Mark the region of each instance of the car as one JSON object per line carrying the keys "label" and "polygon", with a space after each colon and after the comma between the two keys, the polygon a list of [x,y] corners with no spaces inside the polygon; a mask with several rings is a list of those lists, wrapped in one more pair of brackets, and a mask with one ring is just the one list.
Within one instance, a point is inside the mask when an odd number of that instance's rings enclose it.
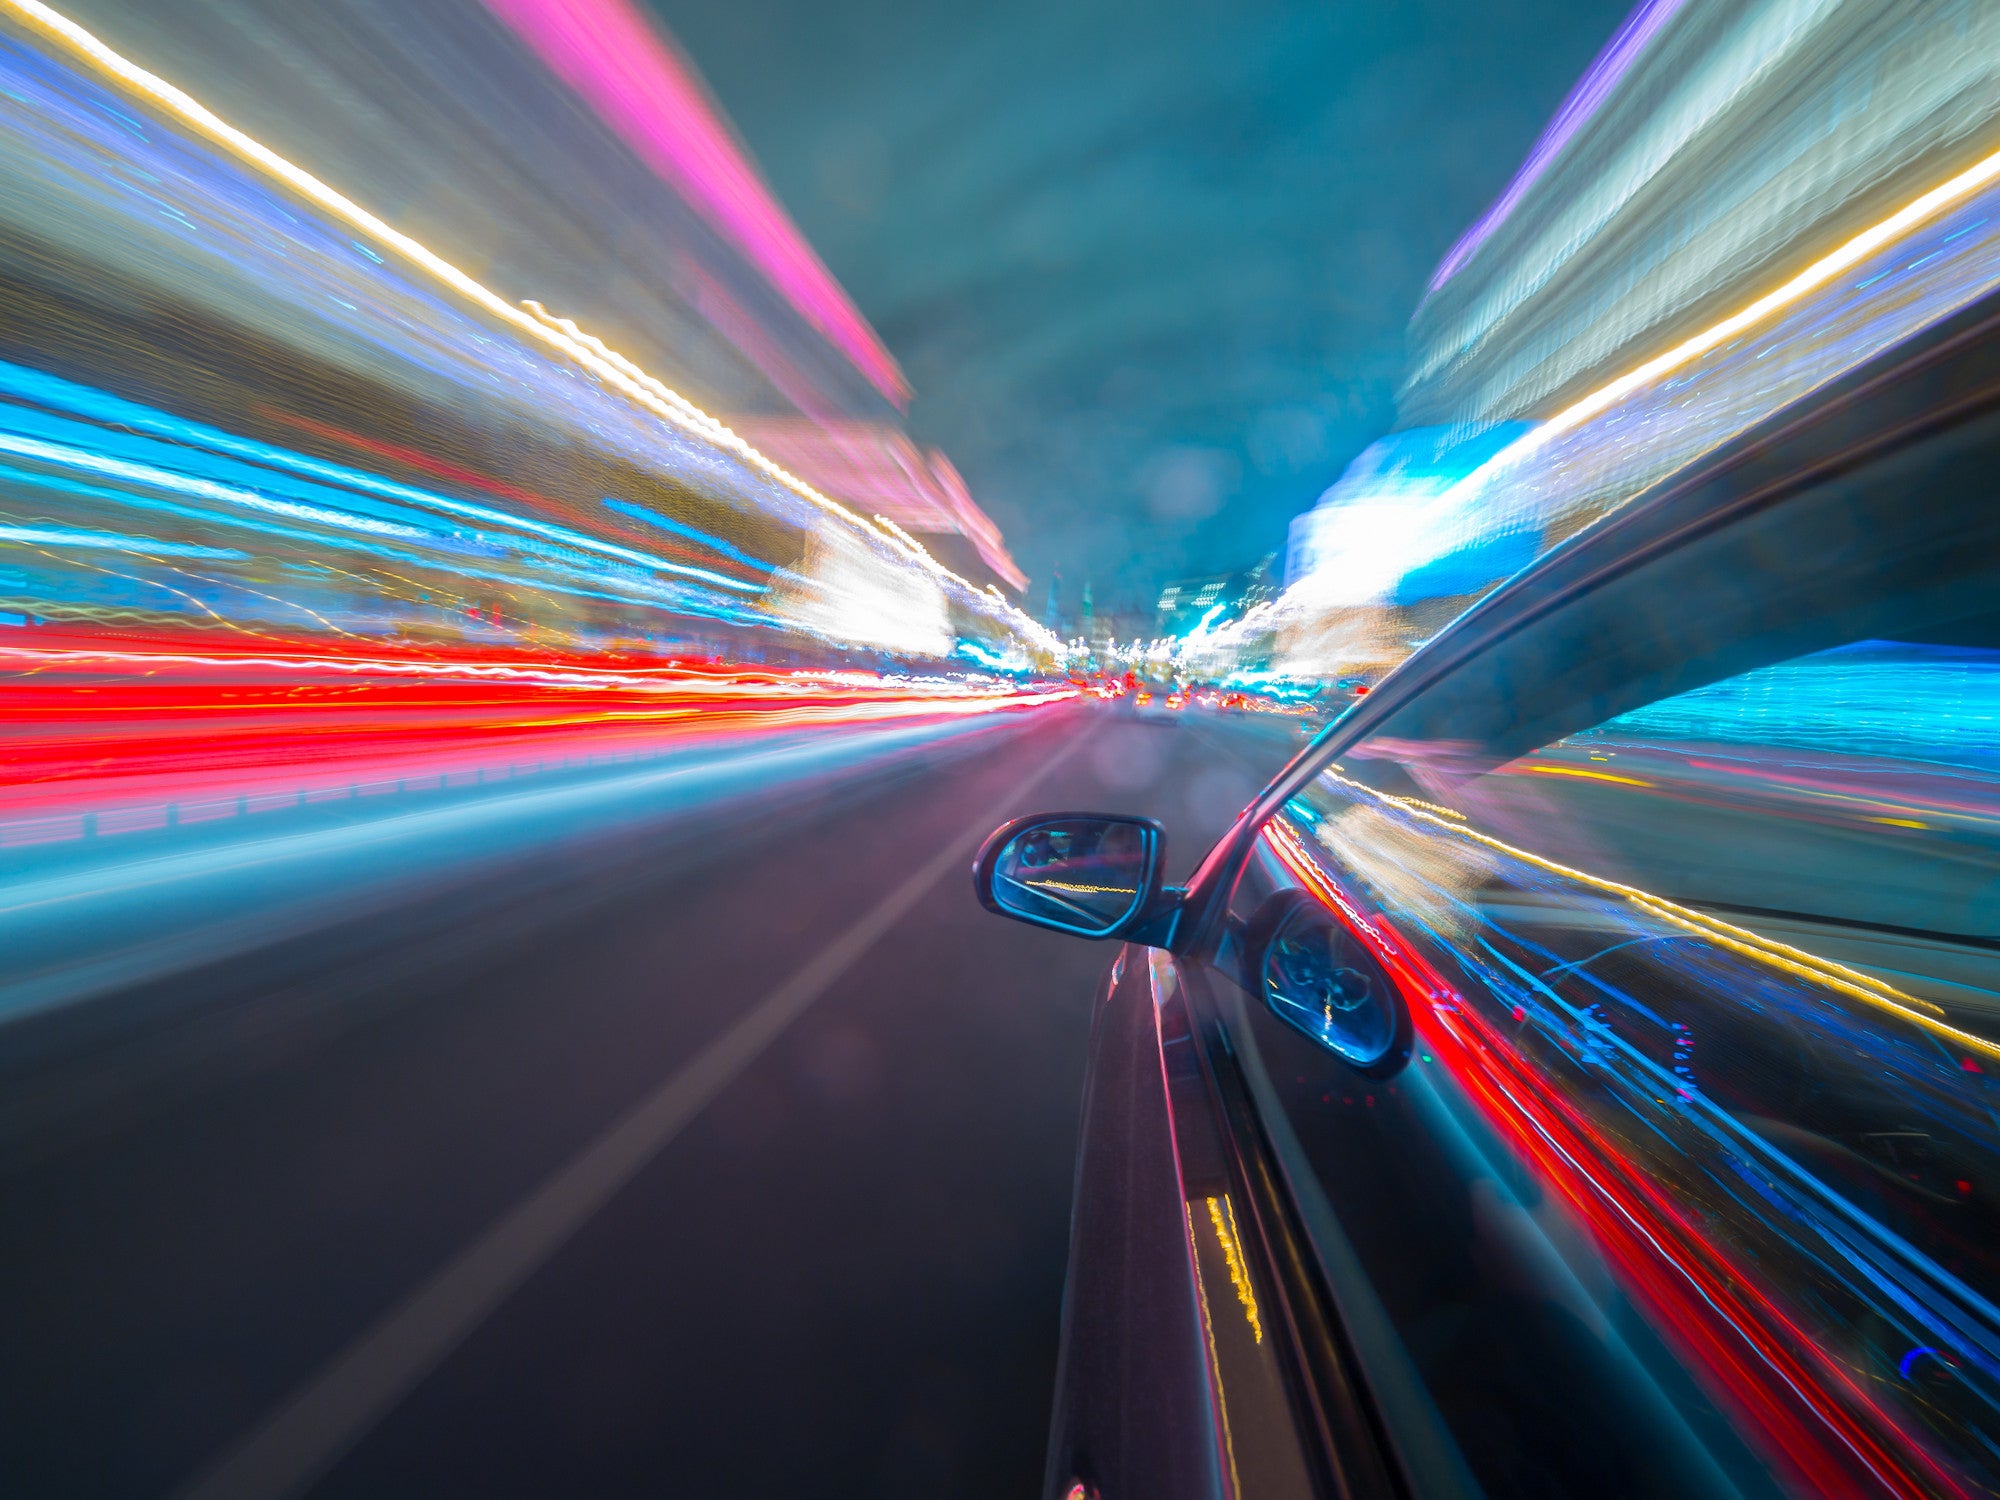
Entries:
{"label": "car", "polygon": [[1050,1497],[1930,1495],[2000,1489],[2000,605],[2000,305],[1989,299],[1879,357],[1566,538],[1422,646],[1304,748],[1179,885],[1168,884],[1165,833],[1145,818],[1057,811],[1009,822],[979,852],[974,888],[992,912],[1117,947],[1094,1005],[1045,1493]]}
{"label": "car", "polygon": [[1156,726],[1172,727],[1182,722],[1185,701],[1177,694],[1170,692],[1163,693],[1142,689],[1131,695],[1128,714],[1135,721]]}

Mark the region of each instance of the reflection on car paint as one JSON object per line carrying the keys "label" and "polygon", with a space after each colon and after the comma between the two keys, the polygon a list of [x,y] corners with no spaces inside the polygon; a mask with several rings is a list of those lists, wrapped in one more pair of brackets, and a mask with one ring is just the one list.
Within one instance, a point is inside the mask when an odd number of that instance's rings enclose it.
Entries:
{"label": "reflection on car paint", "polygon": [[1231,1283],[1256,1342],[1261,1345],[1265,1336],[1255,1293],[1241,1248],[1241,1233],[1237,1226],[1233,1207],[1226,1193],[1219,1197],[1209,1196],[1203,1200],[1211,1225],[1228,1267]]}
{"label": "reflection on car paint", "polygon": [[1585,1221],[1657,1326],[1802,1489],[1827,1494],[1866,1485],[1904,1494],[1968,1492],[1954,1474],[1997,1472],[1983,1429],[2000,1423],[2000,1312],[1987,1297],[2000,1280],[1990,1229],[1995,1120],[1987,1090],[1995,1044],[1943,1019],[1943,1009],[1867,973],[1637,888],[1552,861],[1405,799],[1329,771],[1265,831],[1269,849],[1383,962],[1409,1001],[1426,1052]]}

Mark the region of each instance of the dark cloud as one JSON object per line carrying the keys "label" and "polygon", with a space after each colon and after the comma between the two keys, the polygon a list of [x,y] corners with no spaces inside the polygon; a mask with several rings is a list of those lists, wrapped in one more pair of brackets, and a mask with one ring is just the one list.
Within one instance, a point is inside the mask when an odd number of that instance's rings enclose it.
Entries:
{"label": "dark cloud", "polygon": [[1243,564],[1281,545],[1285,526],[1392,417],[1406,319],[1448,243],[1502,187],[1552,110],[1624,13],[1620,0],[1154,1],[1143,6],[1076,0],[652,0],[707,76],[787,206],[902,362],[917,391],[912,428],[953,455],[1037,585],[1058,565],[1074,587],[1090,575],[1102,600],[1180,573]]}

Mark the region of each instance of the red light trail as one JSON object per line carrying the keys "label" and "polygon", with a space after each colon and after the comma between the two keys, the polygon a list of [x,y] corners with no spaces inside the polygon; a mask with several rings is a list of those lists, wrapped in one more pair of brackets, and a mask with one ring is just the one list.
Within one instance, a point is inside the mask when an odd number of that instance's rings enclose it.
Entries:
{"label": "red light trail", "polygon": [[596,758],[634,758],[693,741],[879,721],[953,717],[1043,706],[1078,696],[1067,684],[1012,687],[944,679],[891,679],[860,672],[779,669],[544,652],[528,654],[464,647],[419,650],[385,643],[347,654],[310,639],[238,648],[192,634],[114,637],[35,630],[0,648],[0,843],[76,836],[81,813],[197,799],[260,798],[427,778],[478,777]]}
{"label": "red light trail", "polygon": [[1422,1040],[1487,1119],[1585,1223],[1662,1335],[1673,1342],[1768,1454],[1783,1465],[1800,1491],[1818,1495],[1881,1493],[1904,1497],[1972,1494],[1913,1437],[1872,1401],[1812,1336],[1758,1289],[1758,1278],[1687,1221],[1659,1185],[1605,1142],[1546,1079],[1378,914],[1367,914],[1276,820],[1264,830],[1267,843],[1285,867],[1361,941],[1395,980]]}

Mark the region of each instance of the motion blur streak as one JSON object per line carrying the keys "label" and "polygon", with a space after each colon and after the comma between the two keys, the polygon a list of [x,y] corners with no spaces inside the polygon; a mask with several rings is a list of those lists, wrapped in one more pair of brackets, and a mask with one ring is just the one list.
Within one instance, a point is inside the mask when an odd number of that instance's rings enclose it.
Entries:
{"label": "motion blur streak", "polygon": [[645,410],[802,499],[843,527],[850,528],[865,545],[898,568],[918,567],[946,582],[963,608],[990,619],[1006,637],[1054,646],[1046,631],[1013,608],[926,558],[918,558],[907,546],[765,457],[723,424],[565,320],[552,317],[533,304],[518,307],[407,234],[403,234],[320,179],[224,121],[186,93],[115,52],[90,33],[37,0],[4,0],[5,11],[215,144],[345,224],[365,234],[516,333],[571,362]]}
{"label": "motion blur streak", "polygon": [[[1411,799],[1389,798],[1337,774],[1323,773],[1328,781],[1363,796],[1398,807],[1411,816],[1547,872],[1598,891],[1629,899],[1640,909],[1734,949],[1754,959],[1881,1006],[1920,1025],[1933,1026],[1956,1042],[2000,1058],[2000,1046],[1952,1027],[1938,1025],[1931,1018],[1944,1014],[1940,1007],[1904,993],[1870,975],[1771,940],[1647,892],[1565,866],[1513,846],[1461,824],[1447,822]],[[1606,777],[1610,781],[1639,786],[1648,784],[1627,778]]]}
{"label": "motion blur streak", "polygon": [[555,72],[576,87],[644,158],[740,243],[779,288],[842,349],[885,395],[905,403],[910,393],[894,361],[738,152],[685,67],[623,0],[486,0],[487,4],[537,50]]}
{"label": "motion blur streak", "polygon": [[1643,0],[1570,95],[1505,193],[1445,257],[1411,325],[1412,367],[1398,397],[1399,429],[1363,452],[1293,527],[1283,593],[1189,639],[1185,654],[1202,667],[1265,655],[1278,672],[1305,679],[1380,674],[1510,575],[1768,420],[2000,287],[2000,162],[1991,125],[2000,69],[2000,10],[1975,4],[1908,5],[1886,0]]}
{"label": "motion blur streak", "polygon": [[[859,716],[845,723],[801,709],[775,710],[760,723],[710,726],[676,747],[635,735],[543,733],[542,740],[456,745],[442,733],[413,749],[337,746],[317,755],[309,734],[291,747],[248,746],[251,768],[200,765],[185,743],[169,747],[150,775],[134,776],[152,798],[92,814],[61,813],[8,825],[36,847],[14,849],[0,887],[0,1019],[12,1019],[149,982],[513,870],[581,840],[689,821],[759,817],[861,783],[891,781],[917,766],[1012,739],[1024,720],[969,707],[960,714],[882,722]],[[263,793],[234,789],[282,785],[296,788]]]}
{"label": "motion blur streak", "polygon": [[1556,115],[1500,198],[1455,242],[1431,278],[1429,290],[1436,291],[1493,235],[1575,135],[1588,124],[1644,48],[1681,7],[1685,0],[1643,0],[1557,109]]}
{"label": "motion blur streak", "polygon": [[1863,1484],[1900,1496],[1970,1494],[1908,1433],[1901,1430],[1802,1327],[1758,1290],[1762,1281],[1706,1234],[1568,1098],[1558,1081],[1539,1072],[1532,1057],[1489,1022],[1378,914],[1368,913],[1307,853],[1298,831],[1281,820],[1267,828],[1265,841],[1281,863],[1359,939],[1392,975],[1417,1023],[1419,1035],[1447,1073],[1588,1225],[1657,1320],[1717,1389],[1762,1435],[1771,1453],[1808,1493],[1851,1493]]}
{"label": "motion blur streak", "polygon": [[712,670],[486,657],[335,656],[321,651],[234,653],[184,642],[120,649],[80,642],[0,647],[0,708],[9,723],[7,766],[0,774],[0,845],[91,836],[128,824],[143,806],[166,814],[187,798],[251,800],[293,793],[298,799],[382,781],[498,776],[570,757],[647,757],[705,737],[817,725],[852,725],[913,718],[945,719],[1049,704],[1075,695],[1070,688],[1010,691],[943,679],[892,681],[860,673]]}
{"label": "motion blur streak", "polygon": [[[781,466],[624,352],[463,265],[546,271],[565,247],[453,242],[449,259],[39,0],[0,0],[0,729],[0,1019],[49,1010],[387,909],[592,833],[741,814],[750,795],[809,798],[1016,733],[1025,717],[1073,699],[1052,637],[1000,594],[951,570],[900,525],[874,522]],[[544,232],[630,238],[727,295],[765,275],[800,307],[769,296],[729,327],[805,357],[798,402],[890,429],[881,401],[830,347],[900,392],[893,364],[768,196],[687,71],[675,73],[681,172],[666,184],[622,167],[615,139],[579,130],[564,79],[604,102],[563,60],[521,50],[477,3],[377,37],[377,52],[443,47],[441,104],[479,122],[480,90],[534,97],[561,117],[453,135],[466,181],[517,195],[479,208],[493,225],[529,198]],[[752,357],[643,284],[630,322],[610,303],[584,307],[703,389],[767,403]],[[413,158],[433,148],[405,119],[409,84],[377,118],[352,102],[381,79],[327,76],[358,141],[384,121]],[[393,203],[429,168],[328,139],[328,157]],[[151,39],[200,74],[202,28],[236,23],[195,0]],[[600,6],[633,67],[680,67],[630,10]],[[585,192],[511,139],[548,127]],[[621,205],[654,191],[625,224],[557,222],[577,204]],[[1004,559],[997,533],[964,495],[959,529]],[[733,247],[703,239],[703,216],[739,230]],[[386,13],[360,5],[345,22],[381,25]],[[508,13],[543,42],[532,5]]]}
{"label": "motion blur streak", "polygon": [[[2000,277],[2000,209],[1988,191],[2000,177],[2000,152],[1994,152],[1865,229],[1777,287],[1560,408],[1439,492],[1420,496],[1396,519],[1385,543],[1383,518],[1375,518],[1366,545],[1384,556],[1367,571],[1382,574],[1375,591],[1384,594],[1418,569],[1511,532],[1570,534],[1660,478],[1734,437],[1787,399],[1795,399],[1988,290]],[[1344,604],[1352,590],[1353,557],[1337,549],[1281,598],[1250,613],[1226,637],[1234,641],[1289,615],[1323,606],[1329,590]],[[1732,366],[1703,371],[1705,389],[1694,396],[1668,380],[1720,351],[1735,356]],[[1918,251],[1905,242],[1971,200],[1964,224],[1954,218]],[[1740,341],[1781,314],[1803,307],[1796,321],[1769,329],[1749,351]],[[1853,294],[1899,275],[1916,283],[1884,286],[1869,299]],[[1841,281],[1859,267],[1871,272],[1855,287]],[[1756,382],[1749,390],[1732,388],[1731,376]],[[1641,396],[1651,398],[1654,409],[1633,409]],[[1825,306],[1809,300],[1830,291]]]}
{"label": "motion blur streak", "polygon": [[1644,387],[1654,383],[1792,305],[1946,210],[1987,187],[2000,175],[2000,152],[1994,153],[1917,198],[1805,268],[1787,282],[1555,413],[1533,432],[1490,461],[1464,483],[1485,482],[1506,465],[1523,460],[1554,439]]}

